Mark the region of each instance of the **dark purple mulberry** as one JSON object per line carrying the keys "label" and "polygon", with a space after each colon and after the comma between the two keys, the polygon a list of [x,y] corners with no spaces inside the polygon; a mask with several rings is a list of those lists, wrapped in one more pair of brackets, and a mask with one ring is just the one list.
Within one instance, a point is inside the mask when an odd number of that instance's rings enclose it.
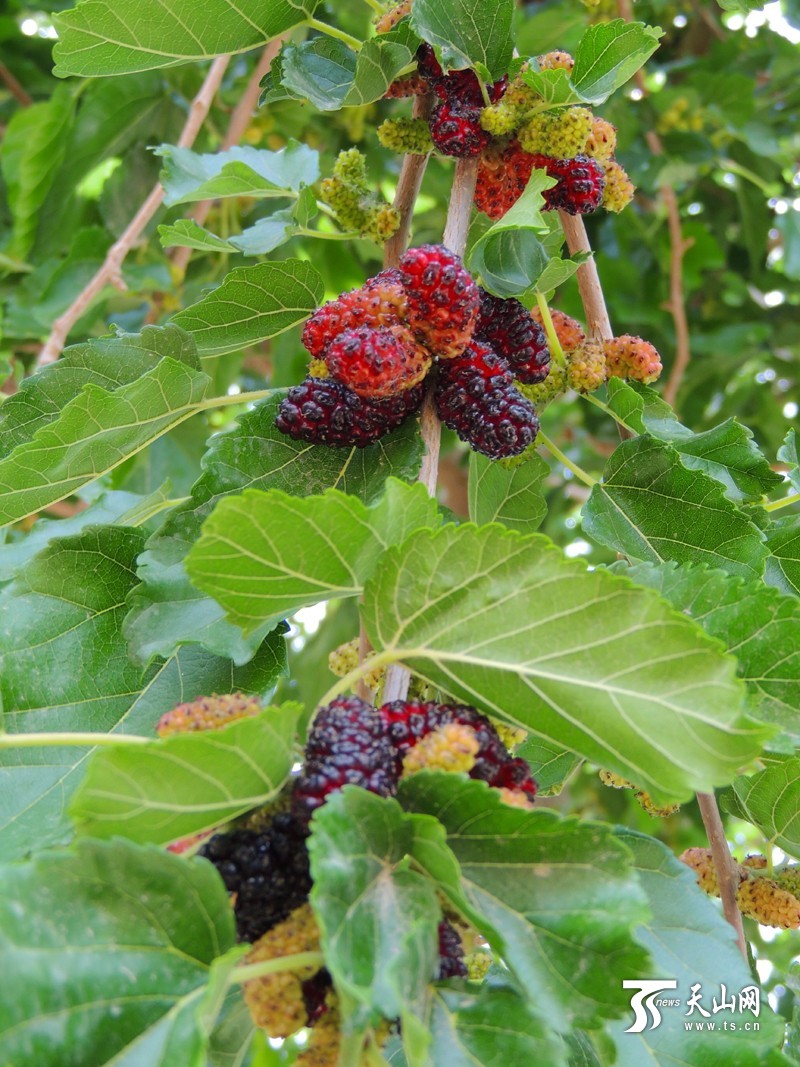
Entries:
{"label": "dark purple mulberry", "polygon": [[506,360],[514,376],[525,384],[533,384],[543,381],[549,372],[550,355],[544,330],[527,309],[517,299],[503,299],[481,289],[481,300],[478,318],[475,329],[475,339],[485,343],[499,356]]}

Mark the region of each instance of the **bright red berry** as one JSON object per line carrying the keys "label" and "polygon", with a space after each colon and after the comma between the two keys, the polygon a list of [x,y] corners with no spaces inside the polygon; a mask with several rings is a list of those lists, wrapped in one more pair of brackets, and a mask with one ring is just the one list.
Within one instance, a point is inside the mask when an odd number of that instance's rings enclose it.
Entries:
{"label": "bright red berry", "polygon": [[539,422],[532,404],[516,389],[507,363],[481,342],[473,342],[459,358],[441,364],[434,396],[437,411],[442,421],[475,450],[492,459],[510,458],[521,453],[533,443],[538,432]]}
{"label": "bright red berry", "polygon": [[557,180],[558,184],[552,188],[544,191],[545,203],[545,210],[560,209],[571,215],[585,214],[593,212],[601,205],[605,186],[605,173],[602,165],[590,157],[581,154],[570,159],[556,159],[536,153],[532,158],[535,169],[545,169],[549,175]]}
{"label": "bright red berry", "polygon": [[533,167],[533,156],[523,151],[517,140],[512,140],[506,143],[495,142],[484,151],[479,164],[474,200],[476,208],[493,219],[499,219],[513,206],[522,194],[530,178]]}
{"label": "bright red berry", "polygon": [[331,378],[308,377],[301,384],[290,389],[280,405],[275,425],[281,432],[295,439],[335,447],[366,447],[396,428],[421,406],[425,387],[421,384],[384,400],[374,400],[361,397],[341,383]]}
{"label": "bright red berry", "polygon": [[325,304],[312,314],[305,325],[302,337],[303,344],[314,358],[323,358],[328,345],[343,331],[363,326],[375,328],[399,325],[406,317],[406,297],[397,270],[382,271],[360,288],[343,294],[336,299]]}
{"label": "bright red berry", "polygon": [[407,322],[420,340],[434,354],[444,358],[450,358],[462,352],[471,339],[480,299],[478,287],[455,254],[440,245],[425,245],[407,250],[400,261],[399,268],[407,298]]}
{"label": "bright red berry", "polygon": [[481,300],[478,318],[475,328],[475,339],[483,342],[502,358],[506,360],[514,376],[525,384],[533,384],[543,381],[549,371],[550,355],[544,330],[533,318],[530,312],[516,299],[502,299],[481,289]]}
{"label": "bright red berry", "polygon": [[433,144],[439,152],[445,155],[460,158],[469,158],[477,155],[490,143],[491,135],[484,130],[480,123],[481,107],[449,98],[440,102],[433,110],[430,120],[430,131]]}
{"label": "bright red berry", "polygon": [[332,375],[362,397],[384,399],[395,395],[421,382],[430,368],[432,360],[430,354],[416,340],[410,330],[402,326],[373,328],[368,326],[343,331],[329,345],[325,357],[326,363]]}
{"label": "bright red berry", "polygon": [[292,794],[292,813],[298,821],[307,825],[314,811],[323,804],[328,796],[349,784],[356,785],[382,796],[395,795],[397,787],[396,755],[383,721],[376,708],[355,697],[340,697],[318,711],[308,737],[303,770],[295,782]]}

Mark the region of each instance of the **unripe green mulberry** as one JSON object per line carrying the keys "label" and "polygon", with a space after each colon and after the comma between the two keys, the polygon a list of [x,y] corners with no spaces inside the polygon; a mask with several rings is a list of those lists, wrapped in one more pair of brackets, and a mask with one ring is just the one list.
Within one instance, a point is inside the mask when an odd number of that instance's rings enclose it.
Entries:
{"label": "unripe green mulberry", "polygon": [[[517,455],[503,458],[495,461],[502,468],[508,470],[512,470],[524,464],[534,457],[537,453],[537,447],[535,442],[526,449]],[[500,734],[501,728],[510,732],[515,732],[514,728],[508,727],[493,720],[495,726]],[[509,743],[504,741],[508,748]]]}
{"label": "unripe green mulberry", "polygon": [[384,243],[392,237],[398,230],[401,222],[400,214],[395,208],[388,204],[376,204],[367,210],[362,232],[364,236],[380,244]]}
{"label": "unripe green mulberry", "polygon": [[181,704],[162,715],[155,729],[159,737],[163,738],[181,733],[212,730],[220,728],[240,719],[258,714],[263,709],[257,697],[238,692],[232,694],[216,695],[198,698],[193,702]]}
{"label": "unripe green mulberry", "polygon": [[605,163],[605,174],[606,182],[603,195],[602,206],[608,211],[619,213],[633,200],[635,188],[623,167],[617,161],[611,160]]}
{"label": "unripe green mulberry", "polygon": [[364,195],[360,190],[335,176],[322,180],[320,188],[320,194],[322,201],[328,205],[334,212],[338,221],[345,229],[361,231],[365,221],[366,214],[362,206]]}
{"label": "unripe green mulberry", "polygon": [[340,151],[337,157],[333,170],[334,176],[365,193],[368,192],[369,187],[367,181],[366,158],[357,148]]}
{"label": "unripe green mulberry", "polygon": [[[344,677],[352,671],[356,669],[359,663],[359,649],[360,639],[357,637],[341,645],[330,653],[328,657],[328,667],[337,677]],[[385,671],[383,667],[374,668],[364,675],[363,681],[369,689],[376,689],[382,682]]]}
{"label": "unripe green mulberry", "polygon": [[552,112],[543,112],[532,117],[519,128],[518,135],[519,142],[524,151],[533,154],[541,153],[548,155],[547,147],[550,143],[552,131],[557,121],[557,116]]}
{"label": "unripe green mulberry", "polygon": [[385,148],[401,153],[427,155],[432,149],[433,145],[428,121],[421,118],[396,118],[385,120],[377,130],[377,135],[380,142]]}
{"label": "unripe green mulberry", "polygon": [[467,976],[470,981],[482,981],[486,976],[492,965],[493,961],[491,953],[486,951],[476,951],[466,955],[464,961],[467,971]]}
{"label": "unripe green mulberry", "polygon": [[533,385],[525,385],[517,382],[516,387],[522,395],[532,402],[538,411],[543,409],[556,398],[564,393],[568,387],[566,369],[559,364],[551,363],[550,369],[547,378],[541,383]]}
{"label": "unripe green mulberry", "polygon": [[582,152],[591,131],[594,118],[592,112],[585,108],[571,107],[558,112],[546,112],[536,115],[519,128],[518,140],[525,151],[534,154],[540,153],[556,159],[570,159]]}
{"label": "unripe green mulberry", "polygon": [[583,148],[584,153],[602,162],[606,162],[611,159],[616,148],[617,134],[616,128],[610,122],[598,117],[594,117],[590,132]]}
{"label": "unripe green mulberry", "polygon": [[800,899],[800,866],[796,865],[789,865],[784,867],[778,868],[774,871],[774,877],[779,886]]}
{"label": "unripe green mulberry", "polygon": [[567,380],[570,387],[579,393],[590,393],[595,391],[606,381],[606,365],[603,342],[585,341],[582,345],[569,354],[567,369]]}
{"label": "unripe green mulberry", "polygon": [[522,80],[522,70],[509,85],[505,93],[499,102],[484,109],[481,114],[481,127],[495,136],[501,136],[513,132],[522,122],[526,114],[540,102],[539,94]]}

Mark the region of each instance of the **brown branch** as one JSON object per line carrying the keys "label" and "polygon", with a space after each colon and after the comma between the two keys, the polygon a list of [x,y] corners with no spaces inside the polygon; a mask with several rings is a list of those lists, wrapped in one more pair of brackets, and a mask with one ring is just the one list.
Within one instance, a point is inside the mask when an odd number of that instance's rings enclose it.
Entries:
{"label": "brown branch", "polygon": [[[261,82],[270,69],[272,63],[280,50],[284,37],[278,37],[268,43],[265,47],[241,97],[231,115],[230,121],[221,145],[221,150],[225,151],[239,143],[251,121],[258,104]],[[172,264],[180,276],[184,275],[193,251],[187,247],[180,247],[171,254]],[[201,226],[205,223],[214,201],[206,200],[197,203],[189,217]]]}
{"label": "brown branch", "polygon": [[736,896],[739,880],[737,866],[728,848],[725,833],[716,799],[713,794],[697,793],[697,800],[710,845],[720,891],[725,917],[735,930],[738,946],[747,964],[748,960],[747,949],[741,914],[738,907]]}
{"label": "brown branch", "polygon": [[9,69],[4,63],[0,63],[0,79],[5,85],[14,98],[18,101],[21,106],[26,107],[30,106],[33,102],[31,97]]}
{"label": "brown branch", "polygon": [[[103,264],[70,306],[54,323],[49,337],[39,353],[36,366],[41,367],[57,360],[65,344],[71,329],[109,284],[124,291],[125,287],[121,274],[123,262],[162,203],[165,193],[159,182],[151,191],[124,232],[110,249]],[[227,54],[214,60],[200,89],[194,98],[178,142],[179,147],[188,148],[193,144],[210,109],[231,57]]]}
{"label": "brown branch", "polygon": [[[594,257],[590,259],[577,268],[577,281],[584,309],[587,331],[590,338],[602,340],[609,340],[614,337]],[[562,211],[560,216],[570,255],[580,252],[591,252],[591,248],[582,218],[570,215]]]}
{"label": "brown branch", "polygon": [[[463,256],[466,246],[477,174],[478,159],[462,159],[457,161],[443,238],[443,244],[458,255]],[[418,480],[424,484],[432,497],[436,495],[441,428],[441,424],[436,413],[430,388],[425,401],[421,422],[421,434],[426,447]],[[410,672],[405,668],[393,663],[386,671],[383,696],[385,702],[406,698],[410,681]]]}

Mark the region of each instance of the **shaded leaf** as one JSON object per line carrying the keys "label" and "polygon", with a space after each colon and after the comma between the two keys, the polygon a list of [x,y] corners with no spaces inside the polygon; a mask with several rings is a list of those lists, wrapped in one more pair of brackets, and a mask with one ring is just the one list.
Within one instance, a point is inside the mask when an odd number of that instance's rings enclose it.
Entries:
{"label": "shaded leaf", "polygon": [[514,48],[513,28],[514,10],[513,0],[498,0],[490,5],[477,5],[466,0],[415,0],[411,15],[411,24],[420,38],[440,50],[444,67],[474,67],[479,64],[486,68],[493,81],[507,72]]}
{"label": "shaded leaf", "polygon": [[736,778],[731,787],[723,796],[723,806],[733,814],[750,822],[757,827],[768,841],[794,857],[800,858],[800,758],[772,759],[766,769],[748,776],[743,775]]}
{"label": "shaded leaf", "polygon": [[536,453],[519,465],[509,468],[487,459],[474,451],[469,456],[469,475],[468,490],[470,519],[480,526],[494,521],[524,533],[535,531],[541,524],[547,512],[544,481],[549,472],[548,464]]}
{"label": "shaded leaf", "polygon": [[175,224],[157,226],[162,247],[166,248],[175,247],[186,247],[203,251],[235,251],[234,246],[228,241],[217,236],[191,219],[180,219]]}
{"label": "shaded leaf", "polygon": [[447,526],[437,532],[419,531],[398,548],[389,549],[365,590],[363,616],[373,647],[385,651],[446,692],[563,749],[573,751],[636,782],[665,801],[729,781],[743,761],[756,754],[763,732],[740,719],[744,688],[735,677],[735,663],[690,620],[677,614],[656,595],[603,571],[587,571],[583,562],[568,560],[546,539],[535,534],[524,537],[497,527]]}
{"label": "shaded leaf", "polygon": [[775,521],[766,531],[766,545],[769,551],[765,564],[765,574],[764,579],[768,585],[774,586],[783,592],[791,595],[800,596],[800,516],[792,516]]}
{"label": "shaded leaf", "polygon": [[783,443],[777,454],[777,457],[779,461],[788,465],[790,470],[786,474],[792,485],[796,490],[800,491],[800,457],[798,454],[798,446],[796,429],[789,430]]}

